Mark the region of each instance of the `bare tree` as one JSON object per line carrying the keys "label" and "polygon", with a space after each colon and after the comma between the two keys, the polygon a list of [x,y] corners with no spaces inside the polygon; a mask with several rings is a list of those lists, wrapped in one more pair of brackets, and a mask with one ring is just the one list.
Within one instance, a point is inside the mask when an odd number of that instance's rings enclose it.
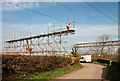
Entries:
{"label": "bare tree", "polygon": [[97,40],[98,42],[102,42],[111,41],[111,39],[110,35],[106,34],[103,34],[99,36],[98,35]]}
{"label": "bare tree", "polygon": [[73,46],[72,48],[72,52],[71,52],[74,57],[75,57],[79,56],[77,54],[79,48]]}
{"label": "bare tree", "polygon": [[100,47],[95,47],[93,48],[96,58],[99,56],[97,55],[100,55],[103,59],[105,55],[110,54],[112,53],[113,47],[109,46],[103,46],[105,45],[107,44],[107,41],[111,41],[112,40],[110,36],[108,34],[105,34],[101,35],[97,37],[97,42],[99,42],[95,44],[103,45]]}

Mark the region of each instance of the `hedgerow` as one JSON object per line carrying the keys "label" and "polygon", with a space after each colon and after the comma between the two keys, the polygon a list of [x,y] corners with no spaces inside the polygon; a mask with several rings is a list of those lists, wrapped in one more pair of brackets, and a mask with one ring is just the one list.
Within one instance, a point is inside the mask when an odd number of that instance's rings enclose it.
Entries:
{"label": "hedgerow", "polygon": [[[24,75],[37,74],[41,72],[50,71],[60,68],[62,68],[70,66],[72,62],[72,59],[69,57],[52,56],[47,56],[31,55],[3,55],[2,58],[2,67],[3,75],[2,73],[3,79],[4,79],[9,76],[14,75]],[[73,65],[79,63],[78,60],[77,58],[74,62],[76,63],[72,64]]]}

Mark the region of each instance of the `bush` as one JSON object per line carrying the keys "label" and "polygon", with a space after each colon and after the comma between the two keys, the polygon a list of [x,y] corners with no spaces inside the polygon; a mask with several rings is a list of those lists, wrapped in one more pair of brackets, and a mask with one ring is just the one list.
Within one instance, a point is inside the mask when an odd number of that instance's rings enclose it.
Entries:
{"label": "bush", "polygon": [[113,61],[111,62],[111,66],[112,66],[120,68],[120,63],[118,62]]}
{"label": "bush", "polygon": [[71,65],[72,60],[70,60],[72,59],[67,57],[51,56],[44,56],[28,55],[3,55],[2,58],[2,64],[3,78],[7,77],[9,75],[14,75],[12,74],[17,75],[15,74],[24,75],[28,75],[42,72],[54,70],[59,68],[63,68]]}

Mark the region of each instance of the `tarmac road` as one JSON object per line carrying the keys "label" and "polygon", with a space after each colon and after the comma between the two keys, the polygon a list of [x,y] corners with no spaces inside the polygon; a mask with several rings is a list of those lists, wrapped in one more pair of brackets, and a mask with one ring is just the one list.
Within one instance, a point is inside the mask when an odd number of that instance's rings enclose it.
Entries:
{"label": "tarmac road", "polygon": [[81,63],[84,67],[80,69],[75,71],[61,76],[54,79],[103,79],[104,75],[105,76],[103,71],[104,71],[105,66],[100,65],[91,63]]}

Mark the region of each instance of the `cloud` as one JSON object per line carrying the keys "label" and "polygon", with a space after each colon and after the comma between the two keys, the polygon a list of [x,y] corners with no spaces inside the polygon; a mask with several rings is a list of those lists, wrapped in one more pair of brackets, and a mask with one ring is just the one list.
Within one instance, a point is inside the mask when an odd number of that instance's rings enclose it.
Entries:
{"label": "cloud", "polygon": [[[18,5],[23,6],[25,8],[31,8],[36,7],[40,7],[39,2],[55,2],[56,5],[56,2],[97,2],[98,0],[5,0],[1,1],[3,2],[2,6],[2,10],[9,11],[13,10],[11,11],[16,10],[24,9],[19,7],[18,7],[12,4],[7,3],[7,2],[11,2]],[[120,0],[100,0],[98,1],[101,2],[117,2]],[[0,8],[0,10],[1,10],[1,9]]]}
{"label": "cloud", "polygon": [[[34,8],[34,7],[40,7],[39,3],[38,2],[12,2],[12,4],[11,3],[5,2],[2,3],[2,9],[4,11],[22,10],[23,8]],[[23,8],[16,6],[16,5],[22,6]],[[15,4],[17,4],[15,5]]]}
{"label": "cloud", "polygon": [[40,0],[4,0],[1,2],[38,2]]}
{"label": "cloud", "polygon": [[[11,24],[3,23],[3,29],[4,35],[8,35],[9,33],[13,34],[14,33],[27,32],[34,32],[34,34],[40,33],[39,34],[45,33],[43,34],[47,33],[48,29],[49,26],[49,32],[52,32],[53,28],[53,23],[39,24]],[[18,31],[18,29],[19,29],[19,30]]]}
{"label": "cloud", "polygon": [[4,0],[8,2],[10,1],[13,2],[118,2],[120,0]]}
{"label": "cloud", "polygon": [[77,27],[76,33],[79,33],[76,35],[87,36],[94,36],[102,34],[116,35],[118,35],[118,26],[116,25],[82,25],[79,27]]}

